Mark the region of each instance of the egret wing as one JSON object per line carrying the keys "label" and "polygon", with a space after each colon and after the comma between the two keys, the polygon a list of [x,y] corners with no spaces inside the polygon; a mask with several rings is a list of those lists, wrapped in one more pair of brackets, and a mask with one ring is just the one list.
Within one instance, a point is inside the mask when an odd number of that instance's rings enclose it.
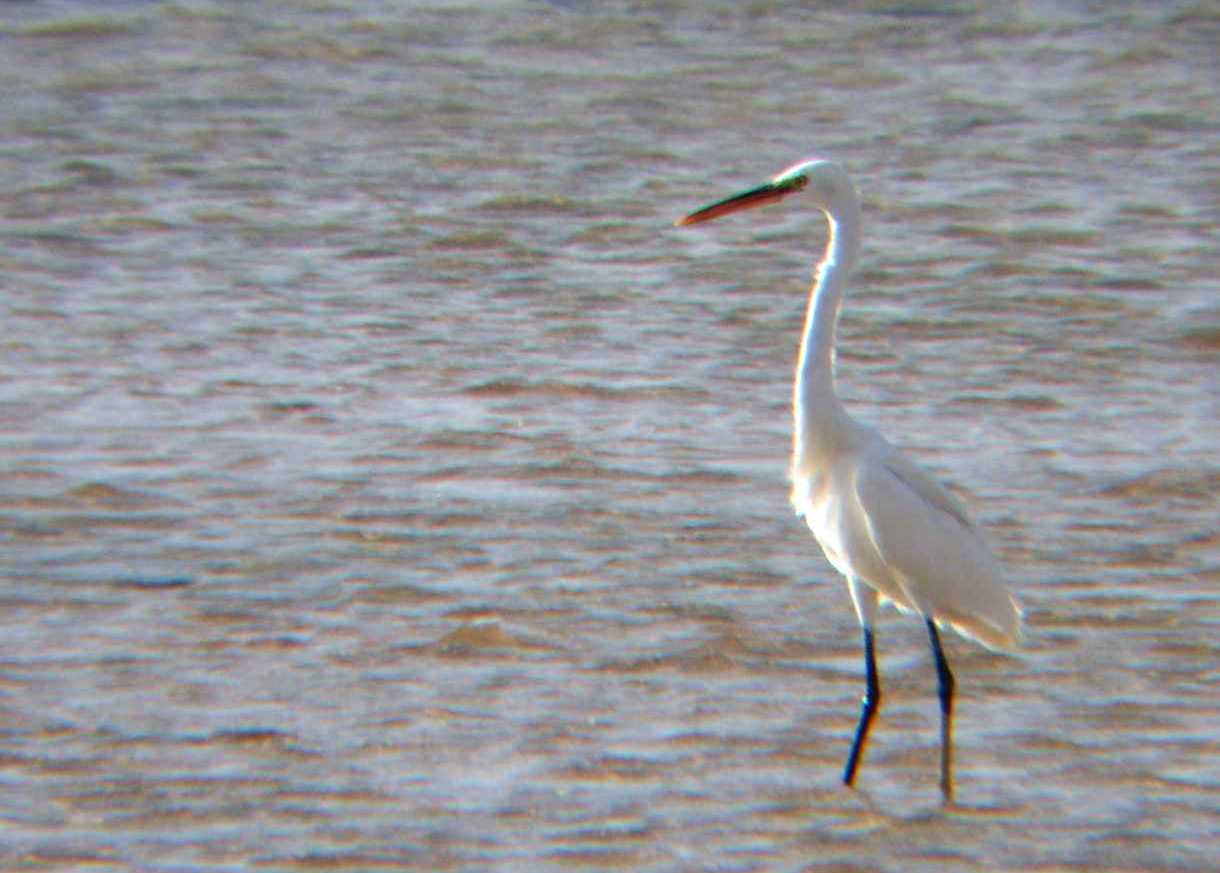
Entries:
{"label": "egret wing", "polygon": [[1001,649],[1014,645],[1019,637],[1020,612],[1000,579],[999,567],[959,501],[894,450],[871,458],[856,471],[856,496],[872,542],[892,579],[919,611],[988,646]]}

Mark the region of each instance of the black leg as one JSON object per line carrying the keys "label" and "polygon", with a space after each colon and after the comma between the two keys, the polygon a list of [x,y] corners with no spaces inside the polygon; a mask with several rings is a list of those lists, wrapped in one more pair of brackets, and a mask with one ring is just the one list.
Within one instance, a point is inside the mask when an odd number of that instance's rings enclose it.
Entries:
{"label": "black leg", "polygon": [[943,652],[938,630],[932,620],[928,619],[927,624],[936,666],[938,681],[938,690],[941,713],[941,787],[943,796],[946,802],[951,801],[953,795],[952,772],[952,712],[955,681]]}
{"label": "black leg", "polygon": [[881,697],[875,659],[873,632],[870,627],[865,627],[863,633],[864,639],[866,674],[866,690],[863,697],[860,717],[843,777],[844,785],[853,786],[857,770],[870,728],[880,704]]}

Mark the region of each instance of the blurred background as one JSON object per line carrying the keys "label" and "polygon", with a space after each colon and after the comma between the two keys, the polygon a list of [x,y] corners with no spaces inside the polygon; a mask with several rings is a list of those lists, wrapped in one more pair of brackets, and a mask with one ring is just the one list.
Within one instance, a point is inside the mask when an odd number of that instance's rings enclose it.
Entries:
{"label": "blurred background", "polygon": [[[0,4],[0,866],[13,870],[1202,870],[1214,865],[1220,791],[1218,440],[1220,137],[1216,95],[1220,10],[1215,3],[965,2],[703,3],[32,2]],[[787,504],[790,380],[812,262],[825,240],[824,221],[802,201],[677,231],[674,218],[815,154],[845,163],[864,197],[864,250],[840,323],[839,388],[849,407],[961,494],[988,534],[1027,613],[1028,646],[1012,657],[947,640],[958,681],[958,806],[938,802],[936,684],[921,623],[888,611],[877,631],[886,700],[854,793],[838,784],[863,686],[859,631],[845,587]]]}

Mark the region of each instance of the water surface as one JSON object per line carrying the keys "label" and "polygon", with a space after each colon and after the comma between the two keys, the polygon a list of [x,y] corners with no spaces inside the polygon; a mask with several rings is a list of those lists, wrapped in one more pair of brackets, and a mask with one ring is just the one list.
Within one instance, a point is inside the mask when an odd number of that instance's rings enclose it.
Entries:
{"label": "water surface", "polygon": [[[0,306],[0,775],[0,858],[14,870],[1201,870],[1214,864],[1220,770],[1217,736],[1218,243],[1217,15],[1210,4],[846,4],[810,12],[766,4],[28,3],[0,8]],[[879,632],[886,701],[855,793],[837,783],[862,691],[858,630],[845,589],[786,504],[790,377],[811,261],[825,228],[799,204],[679,232],[672,219],[813,153],[844,161],[865,198],[865,250],[840,325],[839,388],[852,409],[960,492],[986,528],[1027,611],[1029,645],[1015,657],[948,642],[959,681],[957,807],[938,804],[934,678],[920,623],[887,613]]]}

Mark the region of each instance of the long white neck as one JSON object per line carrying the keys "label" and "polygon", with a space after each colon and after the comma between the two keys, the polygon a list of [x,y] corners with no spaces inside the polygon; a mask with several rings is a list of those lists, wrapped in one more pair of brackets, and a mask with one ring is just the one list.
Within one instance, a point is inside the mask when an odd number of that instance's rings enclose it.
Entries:
{"label": "long white neck", "polygon": [[818,460],[833,449],[850,422],[835,392],[833,372],[836,325],[847,278],[857,260],[860,243],[860,207],[853,191],[826,210],[830,232],[825,253],[817,268],[807,310],[794,387],[794,469],[808,469],[818,464]]}

